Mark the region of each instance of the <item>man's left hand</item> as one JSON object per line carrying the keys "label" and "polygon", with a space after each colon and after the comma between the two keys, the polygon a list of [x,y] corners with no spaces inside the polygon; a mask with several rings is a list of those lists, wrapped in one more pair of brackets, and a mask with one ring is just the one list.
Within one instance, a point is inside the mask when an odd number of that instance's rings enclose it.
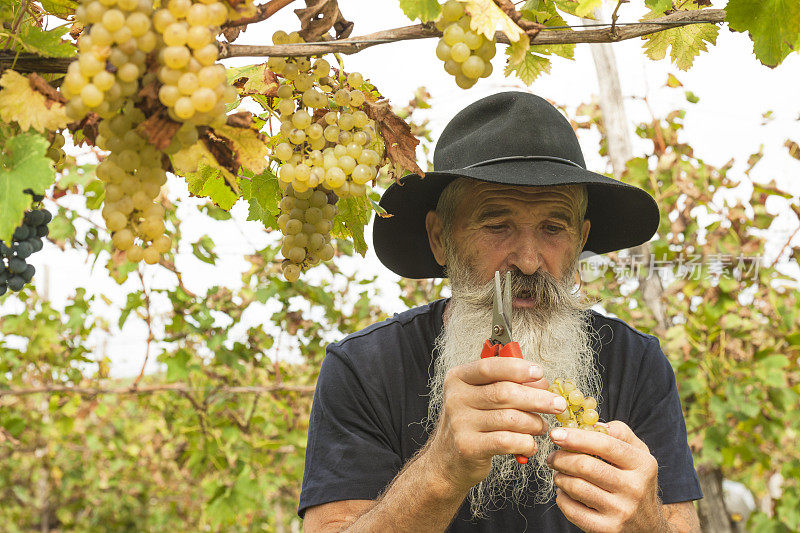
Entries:
{"label": "man's left hand", "polygon": [[[662,513],[657,484],[658,464],[645,443],[640,440],[625,423],[614,421],[607,424],[610,435],[597,432],[577,429],[557,428],[551,432],[551,439],[562,448],[548,456],[548,463],[556,472],[554,480],[558,488],[556,502],[568,520],[587,532],[647,531],[652,532],[668,531],[668,526]],[[559,430],[563,431],[564,439],[559,438]]]}

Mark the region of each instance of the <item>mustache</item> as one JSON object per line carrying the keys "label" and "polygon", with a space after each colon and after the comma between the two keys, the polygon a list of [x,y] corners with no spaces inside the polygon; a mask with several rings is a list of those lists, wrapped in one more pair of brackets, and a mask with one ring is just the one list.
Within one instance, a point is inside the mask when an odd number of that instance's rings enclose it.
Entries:
{"label": "mustache", "polygon": [[[556,279],[549,273],[543,270],[538,270],[531,274],[524,274],[515,270],[511,270],[511,293],[513,298],[532,298],[542,309],[554,309],[568,304],[571,296],[570,289],[565,283]],[[475,284],[467,289],[456,292],[454,287],[454,295],[475,306],[491,308],[493,304],[494,292],[494,279],[484,284]],[[500,279],[503,279],[503,272]]]}

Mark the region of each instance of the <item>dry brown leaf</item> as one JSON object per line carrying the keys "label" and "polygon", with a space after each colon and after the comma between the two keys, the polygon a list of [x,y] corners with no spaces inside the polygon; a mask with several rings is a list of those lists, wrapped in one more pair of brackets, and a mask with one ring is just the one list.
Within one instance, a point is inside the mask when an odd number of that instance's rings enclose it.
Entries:
{"label": "dry brown leaf", "polygon": [[301,9],[296,9],[295,13],[300,20],[301,24],[300,36],[307,42],[317,41],[319,37],[325,34],[333,27],[336,32],[336,38],[338,39],[347,37],[352,32],[353,24],[343,18],[340,11],[336,0],[305,0],[307,8]]}
{"label": "dry brown leaf", "polygon": [[238,173],[240,166],[239,158],[233,148],[233,144],[231,140],[216,134],[213,129],[209,128],[200,138],[208,150],[220,166],[224,167],[234,176]]}
{"label": "dry brown leaf", "polygon": [[253,116],[250,112],[246,111],[242,111],[237,113],[233,114],[227,116],[226,124],[233,127],[246,128],[250,128],[253,123]]}
{"label": "dry brown leaf", "polygon": [[412,133],[409,125],[392,111],[387,99],[374,102],[367,100],[365,104],[365,113],[377,123],[379,133],[384,141],[387,156],[394,165],[424,177],[424,171],[417,165],[415,148],[420,142]]}
{"label": "dry brown leaf", "polygon": [[146,140],[160,150],[164,150],[169,146],[174,135],[180,127],[179,123],[174,121],[169,117],[167,109],[162,107],[154,114],[149,117],[137,127],[138,133]]}

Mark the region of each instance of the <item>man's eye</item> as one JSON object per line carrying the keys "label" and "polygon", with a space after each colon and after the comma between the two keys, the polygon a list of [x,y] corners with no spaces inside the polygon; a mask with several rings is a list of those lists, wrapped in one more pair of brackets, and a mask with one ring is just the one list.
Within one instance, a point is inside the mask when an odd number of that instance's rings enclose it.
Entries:
{"label": "man's eye", "polygon": [[489,225],[485,226],[485,228],[491,231],[500,231],[506,228],[506,225],[502,224],[497,224],[499,225]]}
{"label": "man's eye", "polygon": [[552,234],[555,234],[560,232],[564,230],[565,229],[561,226],[549,224],[545,226],[546,231]]}

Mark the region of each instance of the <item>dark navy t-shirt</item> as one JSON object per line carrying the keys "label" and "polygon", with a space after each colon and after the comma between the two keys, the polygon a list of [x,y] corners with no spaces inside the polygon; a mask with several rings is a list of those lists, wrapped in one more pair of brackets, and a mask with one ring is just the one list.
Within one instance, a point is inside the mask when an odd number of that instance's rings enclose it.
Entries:
{"label": "dark navy t-shirt", "polygon": [[[330,345],[320,371],[311,412],[303,482],[298,514],[302,518],[308,507],[338,500],[376,499],[429,437],[421,423],[427,415],[429,370],[433,368],[432,362],[434,341],[443,328],[442,316],[447,300],[439,300],[396,315]],[[702,496],[687,441],[685,426],[673,371],[656,338],[637,331],[621,321],[592,312],[592,324],[600,338],[594,353],[603,380],[599,413],[602,421],[619,420],[629,425],[640,439],[646,443],[659,465],[658,481],[662,503],[673,503],[698,499]],[[507,503],[484,520],[469,521],[469,503],[466,499],[447,531],[464,532],[580,531],[568,521],[553,501],[540,506],[525,500],[518,506]]]}

